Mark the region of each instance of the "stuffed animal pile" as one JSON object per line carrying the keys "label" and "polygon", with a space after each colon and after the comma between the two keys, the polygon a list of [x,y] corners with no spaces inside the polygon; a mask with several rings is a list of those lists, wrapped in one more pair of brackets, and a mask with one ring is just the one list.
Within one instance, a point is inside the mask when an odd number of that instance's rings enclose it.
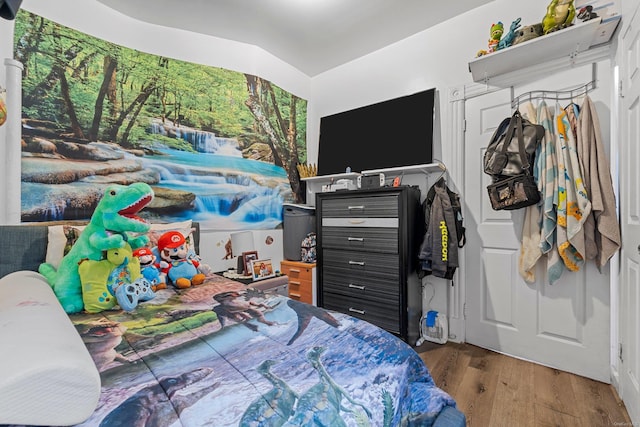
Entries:
{"label": "stuffed animal pile", "polygon": [[[81,261],[94,261],[82,270],[89,269],[89,265],[101,265],[100,269],[107,269],[101,264],[95,264],[106,260],[115,270],[117,266],[121,266],[124,260],[119,264],[113,252],[111,252],[112,261],[108,260],[109,252],[129,245],[130,250],[142,247],[149,241],[146,234],[151,226],[136,215],[139,211],[153,200],[154,195],[150,186],[144,183],[136,183],[126,186],[113,184],[107,187],[103,196],[97,205],[89,223],[71,249],[63,258],[57,270],[53,265],[46,263],[40,265],[39,272],[46,278],[65,311],[70,314],[82,311],[85,305],[80,269]],[[100,301],[100,294],[105,289],[96,287],[95,282],[96,278],[104,273],[96,273],[96,277],[92,277],[88,300],[91,310],[99,309],[103,305],[108,306],[112,302]],[[129,254],[125,268],[133,259],[133,254]],[[136,277],[129,277],[130,283],[136,282]],[[143,292],[143,298],[149,297],[149,293]],[[131,268],[128,266],[129,274],[131,276]],[[111,298],[107,293],[106,298]],[[127,296],[122,296],[123,301]]]}
{"label": "stuffed animal pile", "polygon": [[136,215],[142,208],[150,203],[154,196],[151,187],[143,183],[136,183],[128,186],[112,185],[107,187],[93,214],[89,223],[68,252],[63,258],[58,269],[47,263],[40,264],[39,271],[47,278],[66,313],[75,313],[84,310],[91,313],[112,309],[117,305],[125,311],[133,311],[139,303],[154,298],[156,290],[166,289],[168,282],[181,289],[202,284],[207,276],[211,274],[211,268],[202,262],[189,245],[189,240],[179,231],[173,230],[165,231],[157,240],[157,248],[149,247],[149,237],[150,225]]}

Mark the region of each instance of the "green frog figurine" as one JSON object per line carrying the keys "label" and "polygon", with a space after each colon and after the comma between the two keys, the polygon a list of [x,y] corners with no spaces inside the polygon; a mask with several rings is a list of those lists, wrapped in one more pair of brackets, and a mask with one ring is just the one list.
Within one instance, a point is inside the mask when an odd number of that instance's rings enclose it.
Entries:
{"label": "green frog figurine", "polygon": [[543,32],[545,34],[571,26],[576,13],[574,4],[574,0],[552,0],[550,4],[548,5],[546,14],[542,20]]}

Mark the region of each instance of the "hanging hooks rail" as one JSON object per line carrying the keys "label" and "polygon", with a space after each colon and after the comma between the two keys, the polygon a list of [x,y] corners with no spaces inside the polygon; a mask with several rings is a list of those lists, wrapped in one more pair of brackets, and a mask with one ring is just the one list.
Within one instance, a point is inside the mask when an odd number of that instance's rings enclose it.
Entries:
{"label": "hanging hooks rail", "polygon": [[584,95],[597,88],[597,80],[596,76],[597,64],[593,63],[592,66],[592,80],[585,84],[569,90],[554,91],[540,90],[531,91],[523,93],[515,97],[513,87],[511,87],[511,106],[513,110],[519,108],[521,102],[527,100],[531,101],[534,99],[568,100]]}

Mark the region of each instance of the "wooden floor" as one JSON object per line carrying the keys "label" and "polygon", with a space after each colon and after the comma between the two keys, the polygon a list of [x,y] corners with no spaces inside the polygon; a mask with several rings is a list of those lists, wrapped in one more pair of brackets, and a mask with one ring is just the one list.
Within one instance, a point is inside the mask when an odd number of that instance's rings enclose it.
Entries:
{"label": "wooden floor", "polygon": [[545,426],[573,427],[578,426],[632,426],[625,407],[613,386],[561,371],[510,357],[468,344],[449,343],[442,345],[426,342],[416,349],[430,370],[436,384],[450,394],[456,401],[459,409],[466,414],[468,426],[486,427],[503,426],[508,427]]}

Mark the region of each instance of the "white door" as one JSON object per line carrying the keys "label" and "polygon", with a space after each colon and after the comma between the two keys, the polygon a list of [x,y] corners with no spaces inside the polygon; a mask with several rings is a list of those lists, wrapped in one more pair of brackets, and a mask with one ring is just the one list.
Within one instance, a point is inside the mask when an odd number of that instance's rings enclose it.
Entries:
{"label": "white door", "polygon": [[622,53],[620,73],[622,84],[621,117],[621,160],[620,164],[621,174],[621,220],[623,240],[623,247],[621,253],[621,274],[619,307],[620,311],[619,323],[621,348],[619,366],[620,393],[634,425],[640,425],[640,247],[640,94],[640,15],[640,9],[636,8],[635,16],[630,13],[624,16],[634,17],[624,26],[622,34]]}
{"label": "white door", "polygon": [[[518,273],[518,261],[524,211],[493,211],[485,189],[491,180],[482,170],[482,158],[487,145],[495,129],[502,119],[511,115],[509,89],[467,100],[465,106],[466,129],[465,136],[465,178],[464,197],[467,208],[465,218],[467,234],[465,273],[466,287],[465,325],[466,341],[478,346],[610,383],[609,363],[610,325],[608,273],[600,274],[592,263],[577,273],[565,272],[553,286],[547,283],[545,269],[538,263],[535,284],[527,284]],[[538,88],[551,90],[556,88],[543,86]]]}

